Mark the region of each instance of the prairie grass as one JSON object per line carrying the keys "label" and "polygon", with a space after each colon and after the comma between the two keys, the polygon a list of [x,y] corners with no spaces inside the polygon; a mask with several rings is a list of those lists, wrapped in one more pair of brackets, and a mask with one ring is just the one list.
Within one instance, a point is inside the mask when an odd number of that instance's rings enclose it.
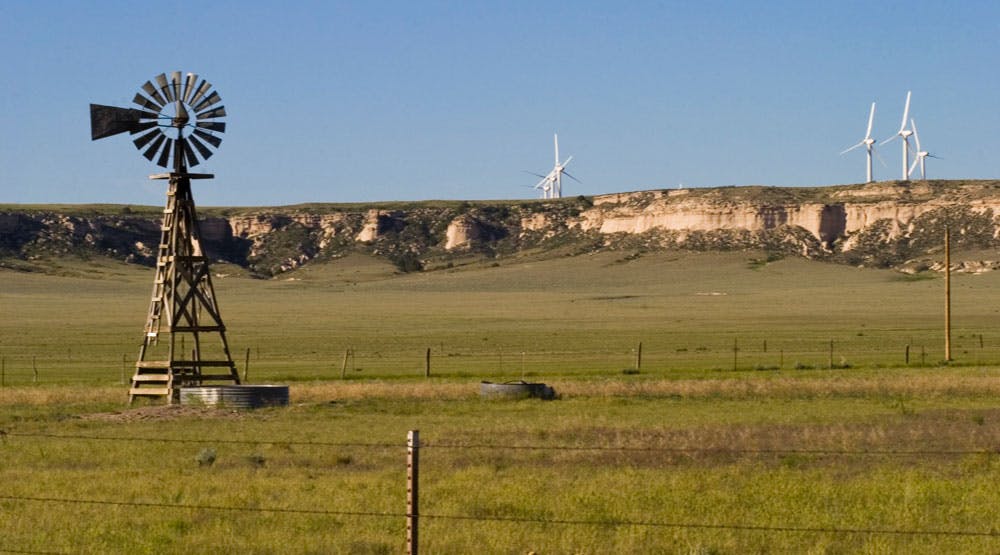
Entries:
{"label": "prairie grass", "polygon": [[[955,363],[940,366],[938,280],[899,281],[893,273],[785,259],[747,269],[748,254],[607,254],[400,275],[373,259],[343,260],[270,281],[250,280],[220,267],[216,286],[238,363],[251,350],[250,382],[289,382],[293,401],[288,408],[240,411],[125,403],[122,369],[130,370],[148,300],[150,271],[126,266],[92,267],[64,260],[62,276],[0,271],[0,354],[4,367],[0,407],[0,551],[115,553],[395,553],[404,550],[405,432],[421,430],[421,547],[429,553],[859,553],[991,553],[1000,550],[997,446],[1000,442],[1000,346],[990,332],[1000,300],[995,275],[955,277]],[[478,399],[479,382],[522,379],[552,384],[560,399],[497,402]],[[849,368],[830,369],[829,339],[834,339],[834,363],[846,358]],[[432,348],[432,377],[423,378],[423,354]],[[643,341],[642,367],[634,370],[637,342]]]}

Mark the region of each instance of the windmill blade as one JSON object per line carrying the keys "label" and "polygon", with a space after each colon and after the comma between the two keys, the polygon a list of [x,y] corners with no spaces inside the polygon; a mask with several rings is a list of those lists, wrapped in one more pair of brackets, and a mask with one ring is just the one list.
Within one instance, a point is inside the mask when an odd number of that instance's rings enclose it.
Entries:
{"label": "windmill blade", "polygon": [[544,179],[546,176],[525,170],[523,170],[524,172],[537,177]]}
{"label": "windmill blade", "polygon": [[182,99],[186,103],[190,103],[190,97],[194,94],[195,90],[195,86],[197,79],[197,75],[193,73],[188,73],[185,80]]}
{"label": "windmill blade", "polygon": [[168,84],[165,74],[161,73],[161,74],[155,77],[158,87],[160,91],[163,95],[167,102],[167,103],[172,102],[175,100],[172,94],[172,92]]}
{"label": "windmill blade", "polygon": [[224,134],[226,127],[226,123],[220,122],[199,122],[195,125],[199,128],[206,129],[219,132]]}
{"label": "windmill blade", "polygon": [[911,117],[910,121],[911,127],[912,127],[916,145],[918,152],[922,150],[920,144],[919,137],[915,123],[915,122]]}
{"label": "windmill blade", "polygon": [[197,104],[193,106],[194,111],[198,112],[217,103],[221,101],[221,97],[217,94],[219,93],[213,91],[211,94],[202,100]]}
{"label": "windmill blade", "polygon": [[840,151],[840,155],[843,155],[863,145],[864,145],[864,141],[861,141],[853,146],[841,152]]}
{"label": "windmill blade", "polygon": [[171,75],[170,81],[173,94],[174,100],[179,101],[182,99],[181,92],[181,75],[180,71],[174,71]]}
{"label": "windmill blade", "polygon": [[[140,106],[145,108],[153,112],[159,112],[162,108],[162,106],[158,105],[146,98],[142,94],[136,93],[133,99],[133,103]],[[155,113],[153,117],[156,117]]]}
{"label": "windmill blade", "polygon": [[158,136],[162,136],[162,132],[158,129],[154,129],[154,130],[142,135],[132,141],[138,149],[142,150],[143,147],[151,141]]}
{"label": "windmill blade", "polygon": [[554,133],[555,164],[559,166],[559,154],[558,139],[558,135]]}
{"label": "windmill blade", "polygon": [[561,164],[561,168],[562,166],[563,168],[567,166],[573,158],[573,156],[570,156],[566,161]]}
{"label": "windmill blade", "polygon": [[578,183],[582,184],[582,182],[578,179],[576,178],[572,175],[565,171],[561,172],[568,177],[569,177]]}
{"label": "windmill blade", "polygon": [[925,154],[926,157],[938,159],[944,159],[934,154],[926,153],[928,154]]}
{"label": "windmill blade", "polygon": [[167,102],[151,82],[152,81],[148,81],[140,87],[162,108]]}
{"label": "windmill blade", "polygon": [[896,134],[880,143],[878,144],[881,146],[887,144],[892,141],[898,137],[899,137],[899,134]]}
{"label": "windmill blade", "polygon": [[909,170],[909,173],[912,174],[917,167],[919,163],[922,158],[922,156],[918,154],[915,158],[914,161]]}
{"label": "windmill blade", "polygon": [[908,91],[905,103],[905,106],[902,120],[899,132],[904,131],[908,118],[910,105],[911,95],[912,91]]}
{"label": "windmill blade", "polygon": [[871,138],[871,133],[873,124],[873,120],[875,111],[875,102],[873,102],[871,106],[870,113],[865,138],[865,140]]}
{"label": "windmill blade", "polygon": [[224,106],[220,106],[220,107],[205,111],[197,114],[196,116],[198,120],[205,119],[210,119],[219,117],[223,117],[227,115]]}
{"label": "windmill blade", "polygon": [[180,148],[183,153],[189,167],[198,165],[199,161],[187,140],[182,138],[183,139],[179,139]]}
{"label": "windmill blade", "polygon": [[193,133],[197,136],[203,139],[214,147],[218,148],[221,143],[221,138],[201,130],[202,129],[195,129]]}
{"label": "windmill blade", "polygon": [[208,93],[211,88],[211,84],[207,80],[203,80],[192,97],[188,103],[190,105],[196,105],[204,95]]}
{"label": "windmill blade", "polygon": [[196,148],[202,157],[203,160],[206,160],[212,156],[213,152],[203,143],[194,135],[188,136],[188,141]]}
{"label": "windmill blade", "polygon": [[164,142],[166,140],[166,136],[160,133],[153,142],[142,155],[148,159],[148,160],[152,161],[158,152],[161,146]]}
{"label": "windmill blade", "polygon": [[168,167],[169,160],[171,153],[173,149],[173,141],[174,140],[167,138],[164,146],[156,163],[160,166],[165,168]]}

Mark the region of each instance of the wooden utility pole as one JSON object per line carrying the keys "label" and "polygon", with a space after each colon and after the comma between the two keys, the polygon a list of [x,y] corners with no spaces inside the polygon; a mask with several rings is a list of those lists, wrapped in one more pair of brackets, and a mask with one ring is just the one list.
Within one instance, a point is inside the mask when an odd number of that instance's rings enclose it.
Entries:
{"label": "wooden utility pole", "polygon": [[945,232],[944,242],[945,250],[945,361],[949,363],[952,359],[951,354],[951,303],[950,264],[950,231],[949,226],[945,225]]}

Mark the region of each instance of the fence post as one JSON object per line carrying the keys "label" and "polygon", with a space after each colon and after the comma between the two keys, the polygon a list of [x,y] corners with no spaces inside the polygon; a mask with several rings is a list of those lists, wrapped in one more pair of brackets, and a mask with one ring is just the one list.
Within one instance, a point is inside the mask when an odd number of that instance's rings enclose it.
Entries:
{"label": "fence post", "polygon": [[425,355],[425,377],[430,377],[431,373],[431,349],[427,347]]}
{"label": "fence post", "polygon": [[5,387],[5,356],[0,359],[0,387]]}
{"label": "fence post", "polygon": [[908,343],[905,348],[905,364],[908,366],[910,362],[910,346]]}
{"label": "fence post", "polygon": [[738,364],[738,338],[734,338],[733,353],[733,370],[737,372]]}
{"label": "fence post", "polygon": [[349,347],[348,349],[346,349],[344,354],[342,366],[341,377],[342,380],[346,378],[346,370],[348,359],[348,355],[350,351]]}
{"label": "fence post", "polygon": [[408,555],[418,555],[418,494],[419,472],[419,430],[410,430],[407,436],[407,508],[406,513],[407,551]]}
{"label": "fence post", "polygon": [[635,364],[636,370],[641,370],[642,360],[642,343],[641,340],[638,344],[636,354],[636,362]]}
{"label": "fence post", "polygon": [[829,350],[828,367],[829,369],[833,369],[833,361],[834,345],[834,341],[831,339],[829,343]]}
{"label": "fence post", "polygon": [[38,371],[36,363],[36,357],[34,356],[32,357],[33,379],[33,383],[37,383],[38,381]]}
{"label": "fence post", "polygon": [[244,383],[248,383],[248,374],[249,370],[250,360],[251,351],[249,347],[247,347],[245,355],[245,361],[243,381]]}

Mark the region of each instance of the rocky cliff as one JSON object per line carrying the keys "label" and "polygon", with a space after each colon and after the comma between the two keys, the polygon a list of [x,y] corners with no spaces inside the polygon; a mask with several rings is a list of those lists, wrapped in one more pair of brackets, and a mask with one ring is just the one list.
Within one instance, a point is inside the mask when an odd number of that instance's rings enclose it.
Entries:
{"label": "rocky cliff", "polygon": [[[940,249],[945,226],[950,225],[955,246],[981,248],[997,246],[1000,229],[1000,181],[923,181],[812,188],[736,187],[645,191],[554,200],[477,202],[431,202],[370,205],[307,205],[273,208],[203,209],[200,227],[203,245],[210,256],[247,267],[260,275],[275,275],[314,261],[362,251],[389,258],[404,272],[445,265],[457,257],[473,255],[481,257],[513,256],[526,251],[570,253],[607,249],[655,250],[670,249],[723,250],[756,249],[778,256],[794,255],[854,264],[896,267]],[[0,258],[29,260],[64,254],[100,255],[152,265],[159,236],[158,211],[85,206],[54,209],[15,206],[0,207]]]}

